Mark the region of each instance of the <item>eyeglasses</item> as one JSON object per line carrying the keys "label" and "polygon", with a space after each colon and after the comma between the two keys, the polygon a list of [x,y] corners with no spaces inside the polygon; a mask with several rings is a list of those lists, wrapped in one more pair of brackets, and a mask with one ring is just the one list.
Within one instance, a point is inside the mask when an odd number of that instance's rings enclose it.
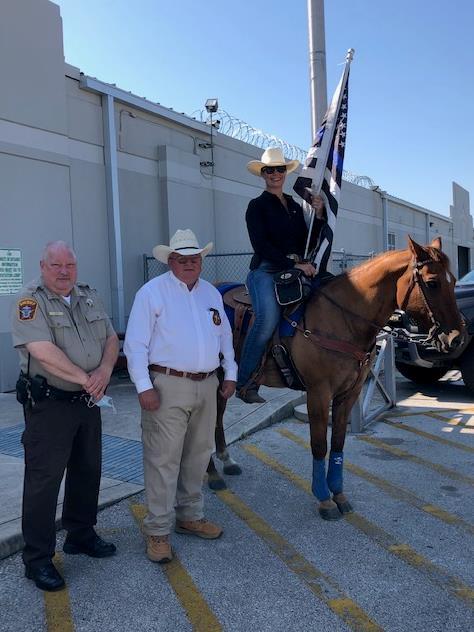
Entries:
{"label": "eyeglasses", "polygon": [[280,166],[275,166],[277,167],[269,166],[264,167],[261,169],[261,173],[273,174],[276,170],[279,173],[284,173],[287,171],[287,167],[284,165]]}
{"label": "eyeglasses", "polygon": [[185,264],[197,265],[202,262],[201,261],[201,257],[200,255],[198,256],[189,256],[173,257],[169,257],[169,261],[174,261],[178,263],[180,265],[187,265]]}

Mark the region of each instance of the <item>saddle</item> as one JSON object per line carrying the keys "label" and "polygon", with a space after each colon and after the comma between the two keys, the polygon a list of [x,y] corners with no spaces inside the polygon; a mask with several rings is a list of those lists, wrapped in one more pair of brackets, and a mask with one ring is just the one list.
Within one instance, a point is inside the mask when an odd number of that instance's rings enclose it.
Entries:
{"label": "saddle", "polygon": [[239,361],[245,335],[253,322],[254,316],[251,299],[245,286],[241,284],[234,284],[231,286],[220,286],[218,289],[222,295],[225,310],[233,331],[233,342],[236,361]]}
{"label": "saddle", "polygon": [[[287,387],[303,391],[305,387],[292,361],[291,356],[287,348],[281,341],[280,327],[285,323],[285,328],[281,333],[288,336],[294,334],[294,328],[288,327],[286,321],[282,318],[281,324],[276,328],[273,339],[270,343],[254,378],[257,383],[263,383],[264,380],[267,385],[278,387]],[[224,307],[233,331],[233,341],[236,361],[239,362],[245,336],[253,323],[254,317],[251,300],[245,285],[235,285],[227,288],[217,287],[223,297]],[[293,314],[292,318],[301,318],[304,308],[304,304],[299,304],[295,307],[299,313],[297,317],[293,305],[285,309],[284,313]]]}
{"label": "saddle", "polygon": [[[298,372],[292,358],[288,347],[283,339],[291,338],[295,333],[296,329],[291,323],[299,323],[303,317],[307,300],[319,288],[334,278],[331,273],[324,271],[311,280],[311,291],[298,301],[285,306],[283,310],[280,322],[275,331],[262,360],[261,364],[253,378],[256,383],[264,383],[269,386],[291,388],[297,390],[305,390],[304,382]],[[246,334],[253,322],[254,316],[251,298],[244,284],[223,284],[217,287],[223,298],[224,307],[233,331],[233,341],[236,361],[239,362],[242,349]]]}

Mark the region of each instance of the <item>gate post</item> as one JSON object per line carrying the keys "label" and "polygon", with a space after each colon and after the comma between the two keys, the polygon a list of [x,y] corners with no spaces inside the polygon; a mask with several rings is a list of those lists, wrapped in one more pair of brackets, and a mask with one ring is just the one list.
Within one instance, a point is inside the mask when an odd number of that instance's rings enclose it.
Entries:
{"label": "gate post", "polygon": [[363,415],[363,391],[362,391],[355,403],[351,411],[350,415],[350,419],[351,433],[360,433],[362,429]]}

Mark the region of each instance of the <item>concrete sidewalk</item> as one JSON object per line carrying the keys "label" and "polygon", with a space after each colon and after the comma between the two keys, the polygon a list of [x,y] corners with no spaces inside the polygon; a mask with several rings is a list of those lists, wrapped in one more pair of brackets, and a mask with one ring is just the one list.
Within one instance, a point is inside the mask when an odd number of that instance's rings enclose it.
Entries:
{"label": "concrete sidewalk", "polygon": [[[107,392],[113,398],[116,409],[116,415],[107,408],[103,413],[103,463],[99,502],[99,507],[105,507],[121,499],[139,492],[143,489],[142,449],[141,445],[140,412],[135,389],[128,378],[122,379],[115,375]],[[0,394],[0,517],[0,559],[20,550],[23,544],[21,533],[21,507],[24,463],[22,446],[20,440],[24,427],[22,407],[17,403],[15,393]],[[227,443],[230,444],[255,431],[292,415],[294,406],[305,401],[305,394],[297,391],[261,387],[261,393],[268,401],[264,404],[246,404],[234,397],[229,401],[224,419]],[[60,516],[63,490],[61,489],[57,515]]]}

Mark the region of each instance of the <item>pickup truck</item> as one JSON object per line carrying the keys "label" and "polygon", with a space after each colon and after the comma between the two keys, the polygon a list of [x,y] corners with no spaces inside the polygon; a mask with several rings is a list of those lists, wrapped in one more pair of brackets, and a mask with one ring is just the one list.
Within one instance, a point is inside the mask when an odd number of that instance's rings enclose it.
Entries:
{"label": "pickup truck", "polygon": [[[416,342],[416,335],[413,341],[398,340],[395,344],[395,363],[398,370],[403,376],[418,384],[434,384],[450,370],[459,369],[466,387],[474,396],[474,280],[472,274],[469,274],[459,280],[455,288],[455,293],[457,304],[466,324],[465,338],[463,344],[451,353],[445,354],[430,346],[426,346]],[[409,331],[416,334],[416,328],[412,324],[405,320],[402,326]]]}

